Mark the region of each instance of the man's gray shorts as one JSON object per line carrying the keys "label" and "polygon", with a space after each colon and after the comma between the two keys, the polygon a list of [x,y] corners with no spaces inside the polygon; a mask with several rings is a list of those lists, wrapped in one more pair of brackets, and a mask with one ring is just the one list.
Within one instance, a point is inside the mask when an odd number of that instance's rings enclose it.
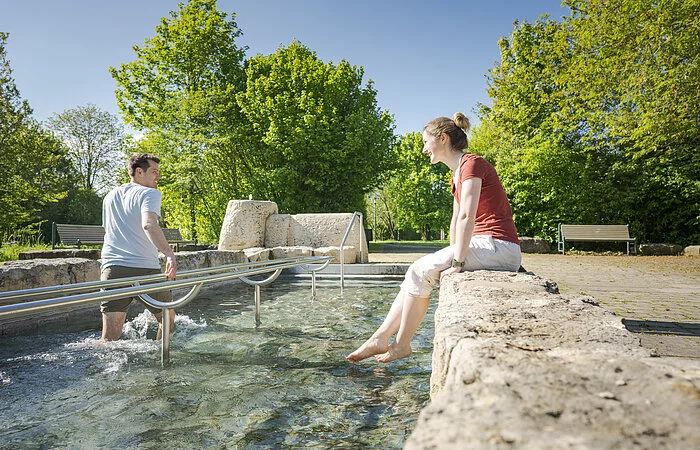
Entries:
{"label": "man's gray shorts", "polygon": [[[102,270],[100,280],[107,280],[137,276],[160,274],[160,269],[136,268],[123,266],[113,265],[107,267]],[[163,311],[159,308],[155,308],[145,304],[139,297],[130,297],[102,302],[100,307],[101,313],[112,312],[122,312],[126,313],[133,300],[139,301],[152,313],[159,316]],[[157,292],[149,294],[153,299],[163,302],[171,302],[173,298],[171,291],[167,291]]]}

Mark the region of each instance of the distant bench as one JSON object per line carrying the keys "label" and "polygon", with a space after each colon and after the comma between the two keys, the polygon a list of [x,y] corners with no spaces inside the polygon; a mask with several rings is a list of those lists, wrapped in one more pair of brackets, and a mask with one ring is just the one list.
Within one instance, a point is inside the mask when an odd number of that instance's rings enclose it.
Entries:
{"label": "distant bench", "polygon": [[[52,249],[54,249],[59,242],[65,245],[75,245],[78,249],[82,245],[102,245],[104,242],[104,228],[100,225],[88,225],[60,224],[54,222],[52,225]],[[179,244],[183,244],[194,243],[194,241],[183,239],[179,229],[163,228],[163,232],[168,243],[175,244],[175,251],[179,251]]]}
{"label": "distant bench", "polygon": [[630,238],[628,225],[579,225],[559,224],[558,231],[558,250],[564,255],[567,242],[574,241],[603,242],[612,242],[617,241],[626,242],[627,246],[627,254],[630,255],[630,243],[635,256],[636,254],[636,238]]}

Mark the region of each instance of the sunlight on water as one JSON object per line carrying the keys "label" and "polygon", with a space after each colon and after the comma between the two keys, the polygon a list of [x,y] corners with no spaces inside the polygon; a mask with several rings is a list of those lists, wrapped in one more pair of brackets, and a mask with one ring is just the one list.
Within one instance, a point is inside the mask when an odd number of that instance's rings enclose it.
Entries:
{"label": "sunlight on water", "polygon": [[252,310],[253,289],[240,284],[221,285],[202,291],[196,300],[179,312],[171,343],[171,366],[160,368],[160,343],[152,340],[158,325],[146,311],[127,321],[121,341],[101,342],[97,331],[9,338],[0,341],[0,403],[4,408],[0,422],[0,448],[97,448],[330,448],[401,448],[414,425],[419,411],[428,401],[434,304],[413,342],[414,356],[384,366],[369,360],[357,365],[346,362],[343,357],[370,335],[382,320],[399,288],[397,283],[346,286],[343,297],[336,285],[319,285],[317,298],[311,298],[309,284],[281,280],[262,291],[262,325],[256,329]]}

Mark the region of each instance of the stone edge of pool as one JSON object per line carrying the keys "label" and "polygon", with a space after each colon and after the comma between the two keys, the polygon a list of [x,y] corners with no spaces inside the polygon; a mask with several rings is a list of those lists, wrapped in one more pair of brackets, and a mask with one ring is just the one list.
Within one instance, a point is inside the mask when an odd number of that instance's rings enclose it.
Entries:
{"label": "stone edge of pool", "polygon": [[530,273],[478,271],[448,276],[442,283],[435,318],[435,332],[431,380],[431,403],[422,410],[415,428],[404,449],[585,448],[607,449],[628,448],[692,448],[700,440],[700,365],[693,359],[655,357],[640,345],[639,337],[626,330],[619,317],[599,306],[593,298],[582,295],[561,295],[556,284]]}

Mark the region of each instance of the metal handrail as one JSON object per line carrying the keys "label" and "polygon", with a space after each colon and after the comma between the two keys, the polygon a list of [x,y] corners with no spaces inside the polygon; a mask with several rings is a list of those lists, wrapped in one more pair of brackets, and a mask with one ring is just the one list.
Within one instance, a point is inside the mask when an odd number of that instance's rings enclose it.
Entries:
{"label": "metal handrail", "polygon": [[[259,324],[260,293],[259,286],[273,281],[283,269],[297,266],[304,267],[310,264],[328,263],[330,256],[306,256],[250,263],[235,264],[187,271],[190,275],[194,273],[216,273],[209,275],[141,285],[138,281],[153,281],[153,276],[132,277],[129,282],[132,286],[79,294],[75,294],[54,298],[30,301],[0,306],[0,319],[4,317],[18,317],[45,311],[64,308],[71,306],[134,296],[139,296],[146,304],[163,310],[162,365],[169,363],[169,310],[189,303],[196,295],[205,283],[225,281],[239,278],[250,284],[256,282],[256,323]],[[172,302],[161,302],[152,298],[149,293],[164,291],[189,286],[193,287],[186,295]],[[95,289],[114,286],[113,280],[106,281],[81,283],[83,288]],[[274,276],[260,282],[249,280],[247,276],[273,272]],[[6,292],[15,296],[5,295],[5,301],[9,298],[24,298],[21,291]],[[76,292],[71,285],[53,287],[59,292],[61,288],[66,292]],[[43,288],[28,290],[34,292],[34,296],[47,296],[47,290],[35,292]],[[119,279],[123,282],[128,279]]]}
{"label": "metal handrail", "polygon": [[363,238],[362,233],[364,232],[363,227],[363,217],[361,212],[355,211],[346,230],[345,234],[340,244],[340,266],[341,296],[344,288],[344,245],[354,224],[355,220],[359,218],[360,227],[359,228],[359,236],[360,258],[362,261],[363,249],[363,244],[362,246]]}
{"label": "metal handrail", "polygon": [[[63,285],[50,286],[20,290],[3,292],[0,293],[0,306],[14,303],[19,300],[45,297],[61,293],[65,294],[75,292],[84,292],[95,291],[106,288],[111,288],[128,286],[132,286],[136,283],[149,283],[166,280],[165,274],[146,275],[99,281],[93,281]],[[180,279],[196,276],[205,273],[227,272],[233,270],[263,266],[270,264],[270,260],[252,262],[238,263],[212,267],[201,268],[178,272],[176,276]],[[277,263],[299,260],[299,257],[291,257],[272,260]]]}

